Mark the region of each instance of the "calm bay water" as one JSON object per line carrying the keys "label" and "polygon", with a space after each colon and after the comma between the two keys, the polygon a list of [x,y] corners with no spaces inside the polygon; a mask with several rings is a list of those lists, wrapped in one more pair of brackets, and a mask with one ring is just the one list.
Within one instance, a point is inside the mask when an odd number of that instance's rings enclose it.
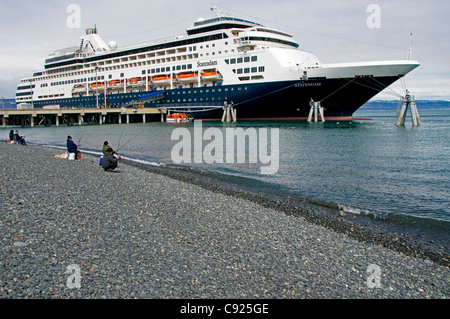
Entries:
{"label": "calm bay water", "polygon": [[[203,130],[212,127],[221,129],[225,137],[226,128],[279,128],[279,168],[277,174],[263,176],[260,171],[262,164],[189,164],[194,168],[220,175],[224,174],[237,182],[269,187],[272,191],[325,202],[338,204],[349,212],[371,214],[382,218],[412,220],[427,223],[431,221],[450,231],[450,110],[419,110],[423,125],[413,128],[408,117],[405,127],[396,127],[395,111],[358,111],[354,117],[371,117],[371,121],[311,123],[301,122],[240,122],[229,124],[213,122],[202,122]],[[30,143],[58,146],[64,147],[67,135],[71,135],[76,143],[81,139],[81,149],[99,152],[105,139],[125,157],[158,163],[173,164],[171,152],[178,141],[171,140],[171,135],[176,127],[187,127],[194,137],[194,123],[177,125],[158,122],[142,124],[100,125],[18,128]],[[2,130],[5,139],[10,128]],[[203,146],[207,145],[210,141],[203,141]]]}

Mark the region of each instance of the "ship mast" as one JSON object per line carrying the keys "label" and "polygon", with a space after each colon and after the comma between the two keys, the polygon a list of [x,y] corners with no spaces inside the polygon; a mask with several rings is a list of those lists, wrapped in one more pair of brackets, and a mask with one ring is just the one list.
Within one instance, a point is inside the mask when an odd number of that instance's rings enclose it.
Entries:
{"label": "ship mast", "polygon": [[412,60],[412,56],[413,44],[413,34],[411,30],[410,35],[410,46],[408,52],[408,54],[406,60]]}

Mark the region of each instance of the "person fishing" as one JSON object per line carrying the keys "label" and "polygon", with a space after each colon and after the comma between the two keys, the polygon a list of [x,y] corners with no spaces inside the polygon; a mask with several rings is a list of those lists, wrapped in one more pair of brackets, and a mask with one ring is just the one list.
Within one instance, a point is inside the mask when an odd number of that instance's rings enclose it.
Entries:
{"label": "person fishing", "polygon": [[78,149],[79,144],[74,143],[71,136],[69,135],[67,138],[67,144],[66,142],[67,149],[69,153],[75,153],[75,160],[82,160],[81,156],[81,152]]}
{"label": "person fishing", "polygon": [[[108,141],[105,141],[103,146],[102,148],[102,152],[104,155],[107,151],[109,147],[110,148]],[[111,148],[112,150],[112,154],[118,153]]]}
{"label": "person fishing", "polygon": [[120,159],[120,157],[115,157],[112,152],[113,152],[112,148],[110,147],[109,146],[107,150],[106,150],[102,159],[101,165],[104,170],[107,171],[111,171],[118,167],[118,162]]}
{"label": "person fishing", "polygon": [[25,145],[27,145],[25,140],[25,136],[22,136],[20,135],[18,130],[16,130],[13,139],[14,137],[14,141],[18,144]]}

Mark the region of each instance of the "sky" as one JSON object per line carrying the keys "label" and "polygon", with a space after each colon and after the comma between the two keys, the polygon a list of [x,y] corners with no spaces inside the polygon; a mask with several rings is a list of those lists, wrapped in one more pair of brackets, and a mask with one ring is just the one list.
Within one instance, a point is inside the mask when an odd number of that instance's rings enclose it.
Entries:
{"label": "sky", "polygon": [[[213,4],[237,17],[249,20],[290,33],[300,45],[300,49],[315,53],[323,63],[395,60],[406,59],[410,45],[412,32],[412,58],[422,64],[405,77],[404,81],[398,81],[389,88],[402,95],[406,87],[418,99],[450,100],[450,21],[450,0],[382,0],[192,0],[155,1],[151,0],[43,0],[0,0],[0,97],[13,98],[19,80],[42,68],[48,55],[58,49],[78,46],[86,29],[96,25],[99,33],[107,43],[113,39],[120,47],[185,34],[185,30],[199,18],[211,18],[215,15],[210,9]],[[397,99],[394,95],[382,92],[373,99]],[[72,5],[80,10],[75,12]]]}

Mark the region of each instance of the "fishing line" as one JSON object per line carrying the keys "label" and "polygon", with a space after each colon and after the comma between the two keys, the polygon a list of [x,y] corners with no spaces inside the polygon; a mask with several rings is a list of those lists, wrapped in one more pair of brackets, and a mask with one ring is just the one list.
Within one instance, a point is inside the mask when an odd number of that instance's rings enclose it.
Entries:
{"label": "fishing line", "polygon": [[120,145],[117,151],[118,153],[119,151],[119,149],[126,145],[130,142],[135,138],[138,136],[139,136],[139,134],[134,136],[122,145]]}
{"label": "fishing line", "polygon": [[79,139],[77,144],[80,145],[80,143],[87,129],[87,127],[86,127],[83,132]]}
{"label": "fishing line", "polygon": [[120,147],[121,140],[124,130],[125,129],[123,129],[119,138],[118,143],[118,150]]}

